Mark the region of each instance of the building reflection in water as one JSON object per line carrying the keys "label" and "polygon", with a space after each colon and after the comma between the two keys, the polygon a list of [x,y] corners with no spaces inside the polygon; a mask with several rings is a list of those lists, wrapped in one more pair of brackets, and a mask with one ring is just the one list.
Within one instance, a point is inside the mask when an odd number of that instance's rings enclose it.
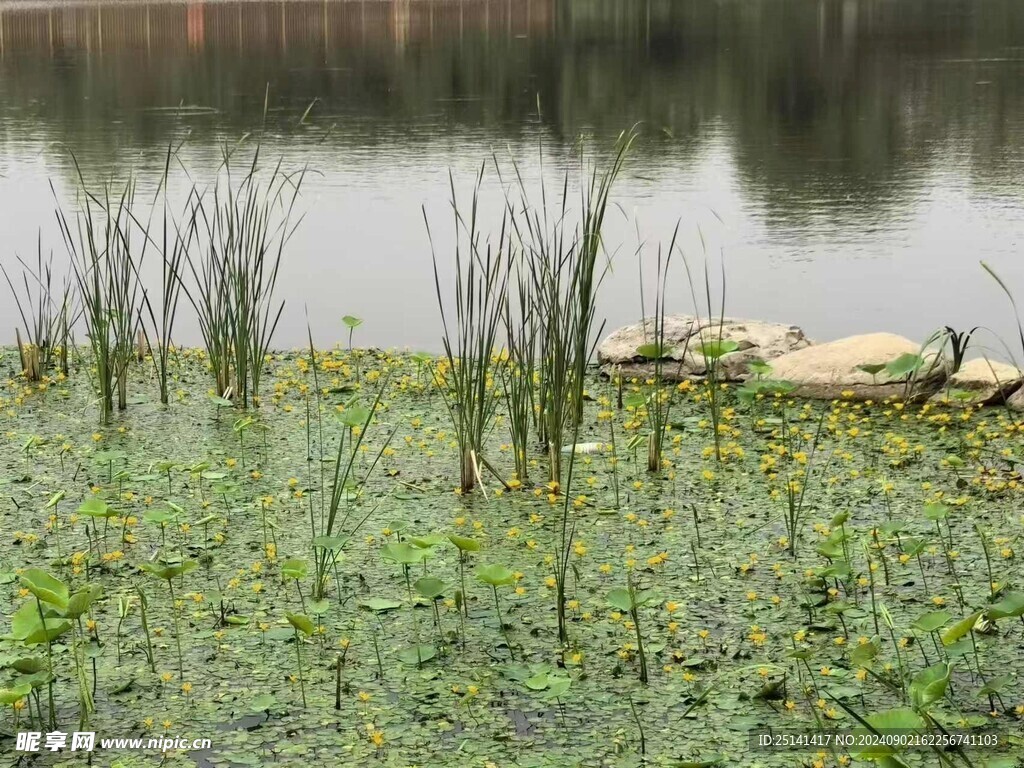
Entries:
{"label": "building reflection in water", "polygon": [[109,53],[121,50],[176,51],[214,46],[241,51],[287,51],[290,46],[314,46],[325,53],[336,46],[363,44],[369,39],[390,41],[398,50],[417,40],[432,40],[438,35],[457,37],[468,32],[510,36],[537,35],[552,31],[556,21],[556,0],[507,0],[497,3],[486,0],[457,0],[446,2],[416,2],[409,0],[358,2],[307,2],[290,0],[278,3],[229,2],[170,4],[76,4],[54,7],[39,5],[0,5],[0,53],[27,51]]}

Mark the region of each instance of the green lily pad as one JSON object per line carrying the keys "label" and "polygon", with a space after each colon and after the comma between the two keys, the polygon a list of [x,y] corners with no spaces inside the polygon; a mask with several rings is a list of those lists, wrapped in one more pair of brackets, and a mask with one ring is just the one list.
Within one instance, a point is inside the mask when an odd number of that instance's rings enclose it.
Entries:
{"label": "green lily pad", "polygon": [[424,663],[436,657],[437,653],[437,649],[433,646],[429,645],[419,645],[400,649],[397,654],[399,660],[408,665],[418,665]]}

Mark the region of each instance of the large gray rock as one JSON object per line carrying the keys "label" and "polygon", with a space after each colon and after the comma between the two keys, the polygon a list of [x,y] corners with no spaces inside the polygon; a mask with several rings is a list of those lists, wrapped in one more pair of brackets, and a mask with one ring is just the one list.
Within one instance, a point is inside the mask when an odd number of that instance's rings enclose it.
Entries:
{"label": "large gray rock", "polygon": [[951,376],[940,392],[933,396],[934,401],[963,406],[972,405],[1002,404],[1024,384],[1024,374],[1015,366],[997,361],[978,358],[963,363],[959,371]]}
{"label": "large gray rock", "polygon": [[873,376],[859,367],[889,363],[905,354],[920,354],[920,345],[904,337],[888,333],[873,333],[849,337],[805,348],[782,356],[772,361],[772,378],[789,381],[797,387],[793,395],[821,399],[836,399],[846,397],[863,400],[904,399],[910,395],[916,400],[932,395],[942,386],[948,373],[948,365],[932,353],[926,353],[926,362],[919,372],[911,393],[905,381],[894,381],[883,371]]}
{"label": "large gray rock", "polygon": [[1024,387],[1022,387],[1008,397],[1006,403],[1009,408],[1019,411],[1024,411]]}
{"label": "large gray rock", "polygon": [[[738,381],[749,377],[748,364],[755,360],[771,361],[781,355],[806,347],[811,343],[800,328],[779,324],[729,318],[708,320],[686,315],[673,315],[664,317],[665,346],[672,348],[669,356],[663,360],[662,374],[666,379],[681,380],[705,376],[706,370],[705,360],[699,349],[703,341],[730,340],[738,343],[738,351],[721,358],[721,375],[723,380]],[[636,353],[639,347],[654,342],[654,319],[648,319],[643,322],[620,328],[609,335],[598,347],[598,360],[606,374],[645,378],[654,374],[657,364]]]}

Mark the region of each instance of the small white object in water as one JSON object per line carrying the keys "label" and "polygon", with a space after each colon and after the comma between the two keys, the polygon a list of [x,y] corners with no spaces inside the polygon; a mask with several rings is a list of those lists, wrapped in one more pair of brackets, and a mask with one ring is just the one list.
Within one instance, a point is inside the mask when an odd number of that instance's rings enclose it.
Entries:
{"label": "small white object in water", "polygon": [[579,443],[574,445],[567,445],[562,447],[561,451],[566,454],[572,452],[575,447],[575,454],[588,454],[600,452],[604,449],[604,444],[599,442],[590,442],[588,443]]}

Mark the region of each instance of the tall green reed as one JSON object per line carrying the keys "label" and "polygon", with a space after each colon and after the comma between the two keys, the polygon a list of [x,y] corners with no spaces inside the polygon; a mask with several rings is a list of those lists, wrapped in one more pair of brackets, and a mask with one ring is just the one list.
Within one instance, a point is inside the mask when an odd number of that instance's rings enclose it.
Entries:
{"label": "tall green reed", "polygon": [[[367,482],[396,433],[394,428],[379,447],[372,461],[359,478],[357,464],[365,438],[378,410],[389,380],[385,376],[369,408],[360,404],[357,396],[348,401],[339,416],[341,431],[330,471],[330,483],[325,470],[325,446],[324,429],[316,352],[311,333],[307,327],[309,342],[309,360],[314,380],[315,403],[309,403],[306,407],[315,409],[318,454],[320,510],[318,516],[310,494],[309,509],[316,578],[313,589],[314,599],[321,599],[326,595],[330,572],[334,571],[346,545],[367,520],[379,507],[386,497],[379,498],[362,516],[356,510]],[[309,463],[313,461],[313,423],[307,412],[307,452]],[[310,467],[310,485],[313,486],[313,473]]]}
{"label": "tall green reed", "polygon": [[1024,323],[1022,323],[1016,301],[1009,287],[990,265],[983,261],[980,262],[982,267],[995,281],[1007,297],[1013,311],[1018,333],[1018,339],[1020,343],[1022,354],[1024,354]]}
{"label": "tall green reed", "polygon": [[[780,443],[784,449],[784,459],[789,469],[782,475],[785,483],[785,495],[784,524],[787,535],[787,549],[791,557],[796,557],[798,544],[802,532],[805,513],[805,504],[815,471],[821,439],[824,432],[827,411],[823,410],[818,420],[817,426],[813,434],[805,432],[799,420],[794,424],[790,419],[785,400],[782,400],[779,434]],[[805,456],[802,462],[796,457]]]}

